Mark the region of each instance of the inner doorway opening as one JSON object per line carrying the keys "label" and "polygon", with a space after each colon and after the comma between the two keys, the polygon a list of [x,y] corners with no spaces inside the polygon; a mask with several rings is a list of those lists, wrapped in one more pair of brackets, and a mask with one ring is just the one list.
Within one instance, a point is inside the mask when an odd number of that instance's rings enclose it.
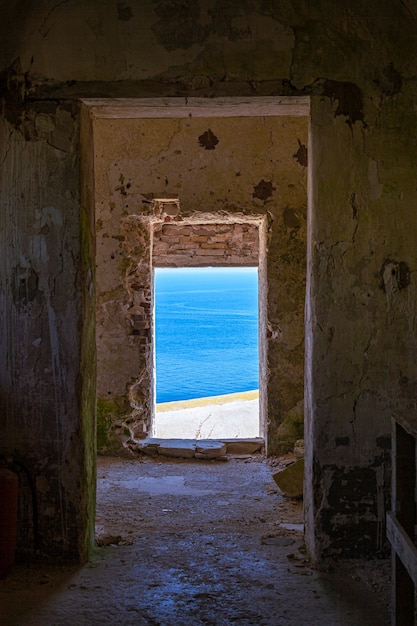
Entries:
{"label": "inner doorway opening", "polygon": [[253,438],[260,436],[259,400],[259,358],[258,267],[185,267],[179,268],[155,268],[154,273],[154,339],[156,398],[153,425],[153,437],[182,439]]}

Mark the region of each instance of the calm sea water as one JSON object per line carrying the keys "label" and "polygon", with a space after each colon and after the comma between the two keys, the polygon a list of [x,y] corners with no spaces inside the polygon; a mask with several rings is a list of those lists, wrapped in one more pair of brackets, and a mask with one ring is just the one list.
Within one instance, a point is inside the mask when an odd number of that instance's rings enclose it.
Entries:
{"label": "calm sea water", "polygon": [[163,402],[196,398],[258,389],[258,283],[257,268],[203,268],[169,269],[155,269],[155,285],[156,401]]}

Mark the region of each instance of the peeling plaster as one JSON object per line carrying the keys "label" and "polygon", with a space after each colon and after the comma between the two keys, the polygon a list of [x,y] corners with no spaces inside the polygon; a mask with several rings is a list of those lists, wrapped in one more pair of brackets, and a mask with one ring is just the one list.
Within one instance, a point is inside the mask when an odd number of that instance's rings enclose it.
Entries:
{"label": "peeling plaster", "polygon": [[[99,397],[104,399],[109,390],[117,397],[132,386],[140,393],[141,401],[137,406],[131,397],[132,412],[128,424],[125,415],[122,421],[137,438],[148,432],[153,400],[150,394],[152,387],[151,317],[152,301],[150,246],[153,239],[153,262],[165,266],[193,265],[252,264],[257,248],[252,242],[250,233],[239,227],[253,219],[265,219],[265,202],[277,219],[270,219],[271,232],[276,229],[276,239],[269,248],[291,256],[291,275],[281,272],[278,279],[284,286],[291,279],[291,298],[274,314],[275,300],[271,297],[271,317],[279,316],[284,332],[282,341],[270,345],[271,367],[275,367],[274,351],[282,351],[280,380],[268,390],[270,401],[270,422],[275,426],[302,398],[303,376],[303,323],[305,252],[306,173],[292,156],[302,138],[306,141],[306,119],[290,118],[205,118],[122,121],[116,122],[96,120],[96,152],[101,155],[96,170],[98,237],[98,295],[99,376],[98,381]],[[195,139],[207,133],[207,127],[211,132],[208,145],[214,144],[214,138],[220,138],[221,158],[214,158],[213,150],[202,149]],[[285,191],[279,196],[274,193],[276,184],[264,177],[265,172],[277,172]],[[196,239],[192,253],[184,238],[186,248],[181,257],[180,237],[187,237],[187,227]],[[206,232],[218,223],[218,235],[209,240]],[[117,345],[125,346],[119,356],[114,335],[116,326],[120,333]],[[110,215],[106,208],[108,190],[114,204]],[[129,198],[146,198],[141,210]],[[240,236],[249,236],[228,252],[229,247]],[[286,396],[283,403],[273,400],[278,393]],[[271,442],[271,453],[279,444],[279,437]],[[271,285],[276,283],[275,273],[270,274]],[[293,383],[294,377],[300,380],[296,389]],[[126,190],[126,181],[132,182],[131,187]],[[254,188],[259,197],[253,200]],[[117,290],[121,280],[123,292]],[[128,190],[128,203],[123,192]],[[286,372],[287,359],[291,364]]]}
{"label": "peeling plaster", "polygon": [[306,167],[307,167],[308,163],[308,155],[307,148],[298,138],[298,142],[299,146],[297,152],[293,154],[293,158],[295,158],[301,166]]}
{"label": "peeling plaster", "polygon": [[383,190],[383,186],[379,179],[378,169],[378,165],[376,161],[372,159],[369,159],[368,168],[368,178],[370,185],[370,192],[369,192],[371,200],[377,200],[382,196]]}
{"label": "peeling plaster", "polygon": [[359,121],[364,121],[363,106],[363,100],[361,91],[359,87],[352,83],[347,83],[331,80],[325,80],[323,84],[323,94],[330,97],[332,101],[337,101],[337,106],[334,115],[337,116],[341,115],[347,118],[347,122],[350,126]]}
{"label": "peeling plaster", "polygon": [[261,200],[266,201],[272,196],[275,189],[271,181],[266,181],[262,179],[258,184],[254,186],[253,191],[252,197],[257,198]]}
{"label": "peeling plaster", "polygon": [[[76,452],[66,460],[76,479],[70,480],[56,461],[56,399],[46,370],[59,348],[62,402],[66,412],[65,434],[79,436],[77,358],[80,319],[78,219],[78,154],[75,113],[67,103],[83,97],[128,97],[311,96],[309,256],[307,282],[307,425],[309,420],[306,472],[311,489],[306,495],[306,540],[313,555],[342,554],[351,547],[346,539],[356,527],[369,540],[364,548],[372,550],[380,542],[382,499],[389,491],[381,476],[380,448],[387,435],[391,410],[399,406],[415,415],[416,325],[416,211],[416,114],[415,61],[417,49],[415,17],[407,2],[382,1],[375,11],[363,2],[347,8],[329,0],[312,3],[226,3],[213,0],[210,12],[195,1],[176,6],[171,2],[145,3],[132,11],[129,3],[71,3],[65,0],[40,7],[28,2],[24,21],[14,2],[6,3],[2,31],[3,48],[0,87],[3,100],[0,188],[5,208],[1,213],[2,257],[1,301],[2,409],[9,418],[0,439],[29,453],[29,466],[52,485],[41,511],[41,527],[51,551],[77,546],[75,526],[84,505],[77,488],[80,443],[65,443]],[[189,192],[185,174],[178,179],[170,165],[188,160],[178,143],[181,134],[171,136],[172,144],[162,146],[156,159],[140,160],[125,139],[126,159],[98,180],[106,200],[97,209],[103,237],[97,239],[110,259],[104,270],[106,284],[99,298],[98,315],[110,316],[115,299],[127,316],[128,292],[116,281],[134,269],[127,263],[117,228],[121,218],[136,213],[150,214],[152,198],[161,194],[182,195],[184,215],[191,216],[200,202],[206,213],[248,214],[249,200],[260,212],[264,201],[251,195],[259,180],[272,181],[279,191],[267,199],[270,220],[267,272],[272,285],[267,315],[271,330],[285,336],[288,312],[277,294],[288,293],[288,308],[293,307],[293,270],[298,269],[296,244],[305,227],[305,207],[298,206],[301,183],[285,177],[277,183],[273,169],[260,171],[256,154],[250,168],[237,159],[233,166],[233,182],[228,186],[220,170],[215,179],[226,191],[227,199],[210,196],[210,167],[197,159],[193,182],[199,181],[198,195]],[[276,345],[286,345],[270,334],[271,430],[284,412],[297,404],[280,387],[282,357],[290,371],[288,353],[275,354]],[[31,300],[9,290],[13,267],[17,275],[29,271],[30,295],[38,278],[38,294]],[[49,222],[39,225],[35,211],[51,205],[67,216],[59,234]],[[325,447],[336,438],[352,437],[344,432],[354,409],[358,446]],[[199,149],[196,139],[207,127],[192,130],[199,158],[217,156],[230,139],[213,126],[212,131],[222,140],[216,152]],[[332,490],[343,479],[350,517],[343,514]],[[358,370],[362,387],[346,401],[348,391]],[[304,167],[294,156],[300,148],[295,141],[288,154],[298,171]],[[241,133],[241,154],[245,154],[253,137]],[[271,146],[271,136],[256,146],[259,155]],[[369,381],[364,379],[363,349],[366,344]],[[116,190],[121,172],[132,186]],[[142,369],[124,377],[125,384],[138,379]],[[148,184],[137,185],[135,175],[140,171]],[[133,154],[136,171],[126,175]],[[115,320],[114,329],[133,327]],[[49,309],[41,298],[48,287]],[[50,242],[57,235],[62,238],[61,247]],[[132,349],[136,335],[129,335],[128,351]],[[283,265],[289,282],[280,283]],[[277,251],[284,240],[286,249],[279,255]],[[141,144],[140,132],[131,146]],[[49,321],[56,335],[49,338]],[[328,453],[335,456],[326,468]],[[307,137],[295,135],[306,146]],[[159,179],[152,173],[160,165]]]}
{"label": "peeling plaster", "polygon": [[206,132],[199,136],[199,144],[207,150],[214,150],[219,141],[218,139],[211,130],[212,129],[208,129]]}

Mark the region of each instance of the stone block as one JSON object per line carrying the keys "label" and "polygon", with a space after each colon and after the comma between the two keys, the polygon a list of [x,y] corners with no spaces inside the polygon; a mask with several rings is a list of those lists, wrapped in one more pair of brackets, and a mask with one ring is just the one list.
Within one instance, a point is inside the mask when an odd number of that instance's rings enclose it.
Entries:
{"label": "stone block", "polygon": [[258,440],[229,440],[225,441],[226,444],[227,454],[250,455],[261,451],[262,447],[264,443],[263,438]]}
{"label": "stone block", "polygon": [[195,454],[195,441],[181,440],[166,440],[158,446],[157,451],[158,455],[179,458],[194,458]]}
{"label": "stone block", "polygon": [[196,444],[195,451],[195,458],[206,459],[212,459],[220,457],[225,455],[227,450],[227,446],[223,443],[218,441],[209,441],[205,442],[201,441]]}
{"label": "stone block", "polygon": [[302,458],[288,466],[283,470],[273,475],[274,480],[281,491],[286,495],[293,498],[301,498],[303,495],[304,469],[304,459]]}

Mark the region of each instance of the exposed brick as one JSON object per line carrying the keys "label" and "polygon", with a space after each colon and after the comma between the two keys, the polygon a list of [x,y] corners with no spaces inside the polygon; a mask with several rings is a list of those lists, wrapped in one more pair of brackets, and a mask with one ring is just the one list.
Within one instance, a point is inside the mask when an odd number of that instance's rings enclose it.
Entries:
{"label": "exposed brick", "polygon": [[171,223],[164,225],[156,230],[154,234],[153,259],[155,265],[176,267],[206,265],[210,264],[219,265],[226,263],[233,265],[255,265],[258,259],[259,247],[258,227],[250,224],[231,224],[181,225]]}
{"label": "exposed brick", "polygon": [[204,249],[224,249],[228,248],[228,245],[225,243],[216,243],[212,242],[214,243],[202,243],[201,248]]}
{"label": "exposed brick", "polygon": [[190,240],[190,242],[197,243],[201,243],[209,241],[207,236],[200,236],[194,235],[189,238]]}
{"label": "exposed brick", "polygon": [[194,245],[196,244],[186,242],[182,242],[178,247],[179,250],[187,251],[189,253],[193,254],[197,251],[199,250],[199,246]]}
{"label": "exposed brick", "polygon": [[171,224],[163,226],[163,232],[167,234],[174,233],[179,236],[188,236],[192,233],[192,229],[188,226],[178,226]]}
{"label": "exposed brick", "polygon": [[211,249],[213,248],[205,249],[201,248],[198,252],[199,255],[204,256],[212,255],[215,256],[224,256],[224,250],[222,249]]}
{"label": "exposed brick", "polygon": [[232,264],[231,265],[239,267],[240,266],[244,267],[245,266],[256,266],[258,263],[258,257],[256,256],[251,256],[253,257],[248,256],[244,258],[241,256],[234,256],[232,255],[227,258],[228,263]]}
{"label": "exposed brick", "polygon": [[180,241],[180,237],[176,236],[168,235],[162,235],[160,241],[161,239],[161,242],[173,243],[177,243]]}
{"label": "exposed brick", "polygon": [[235,241],[234,234],[230,234],[232,235],[229,237],[224,236],[226,235],[219,235],[210,237],[210,241],[215,243],[218,242],[225,242],[225,239],[229,240],[228,241],[229,246],[231,242]]}
{"label": "exposed brick", "polygon": [[137,329],[146,329],[150,328],[150,324],[149,320],[144,320],[140,321],[134,321],[134,328]]}

